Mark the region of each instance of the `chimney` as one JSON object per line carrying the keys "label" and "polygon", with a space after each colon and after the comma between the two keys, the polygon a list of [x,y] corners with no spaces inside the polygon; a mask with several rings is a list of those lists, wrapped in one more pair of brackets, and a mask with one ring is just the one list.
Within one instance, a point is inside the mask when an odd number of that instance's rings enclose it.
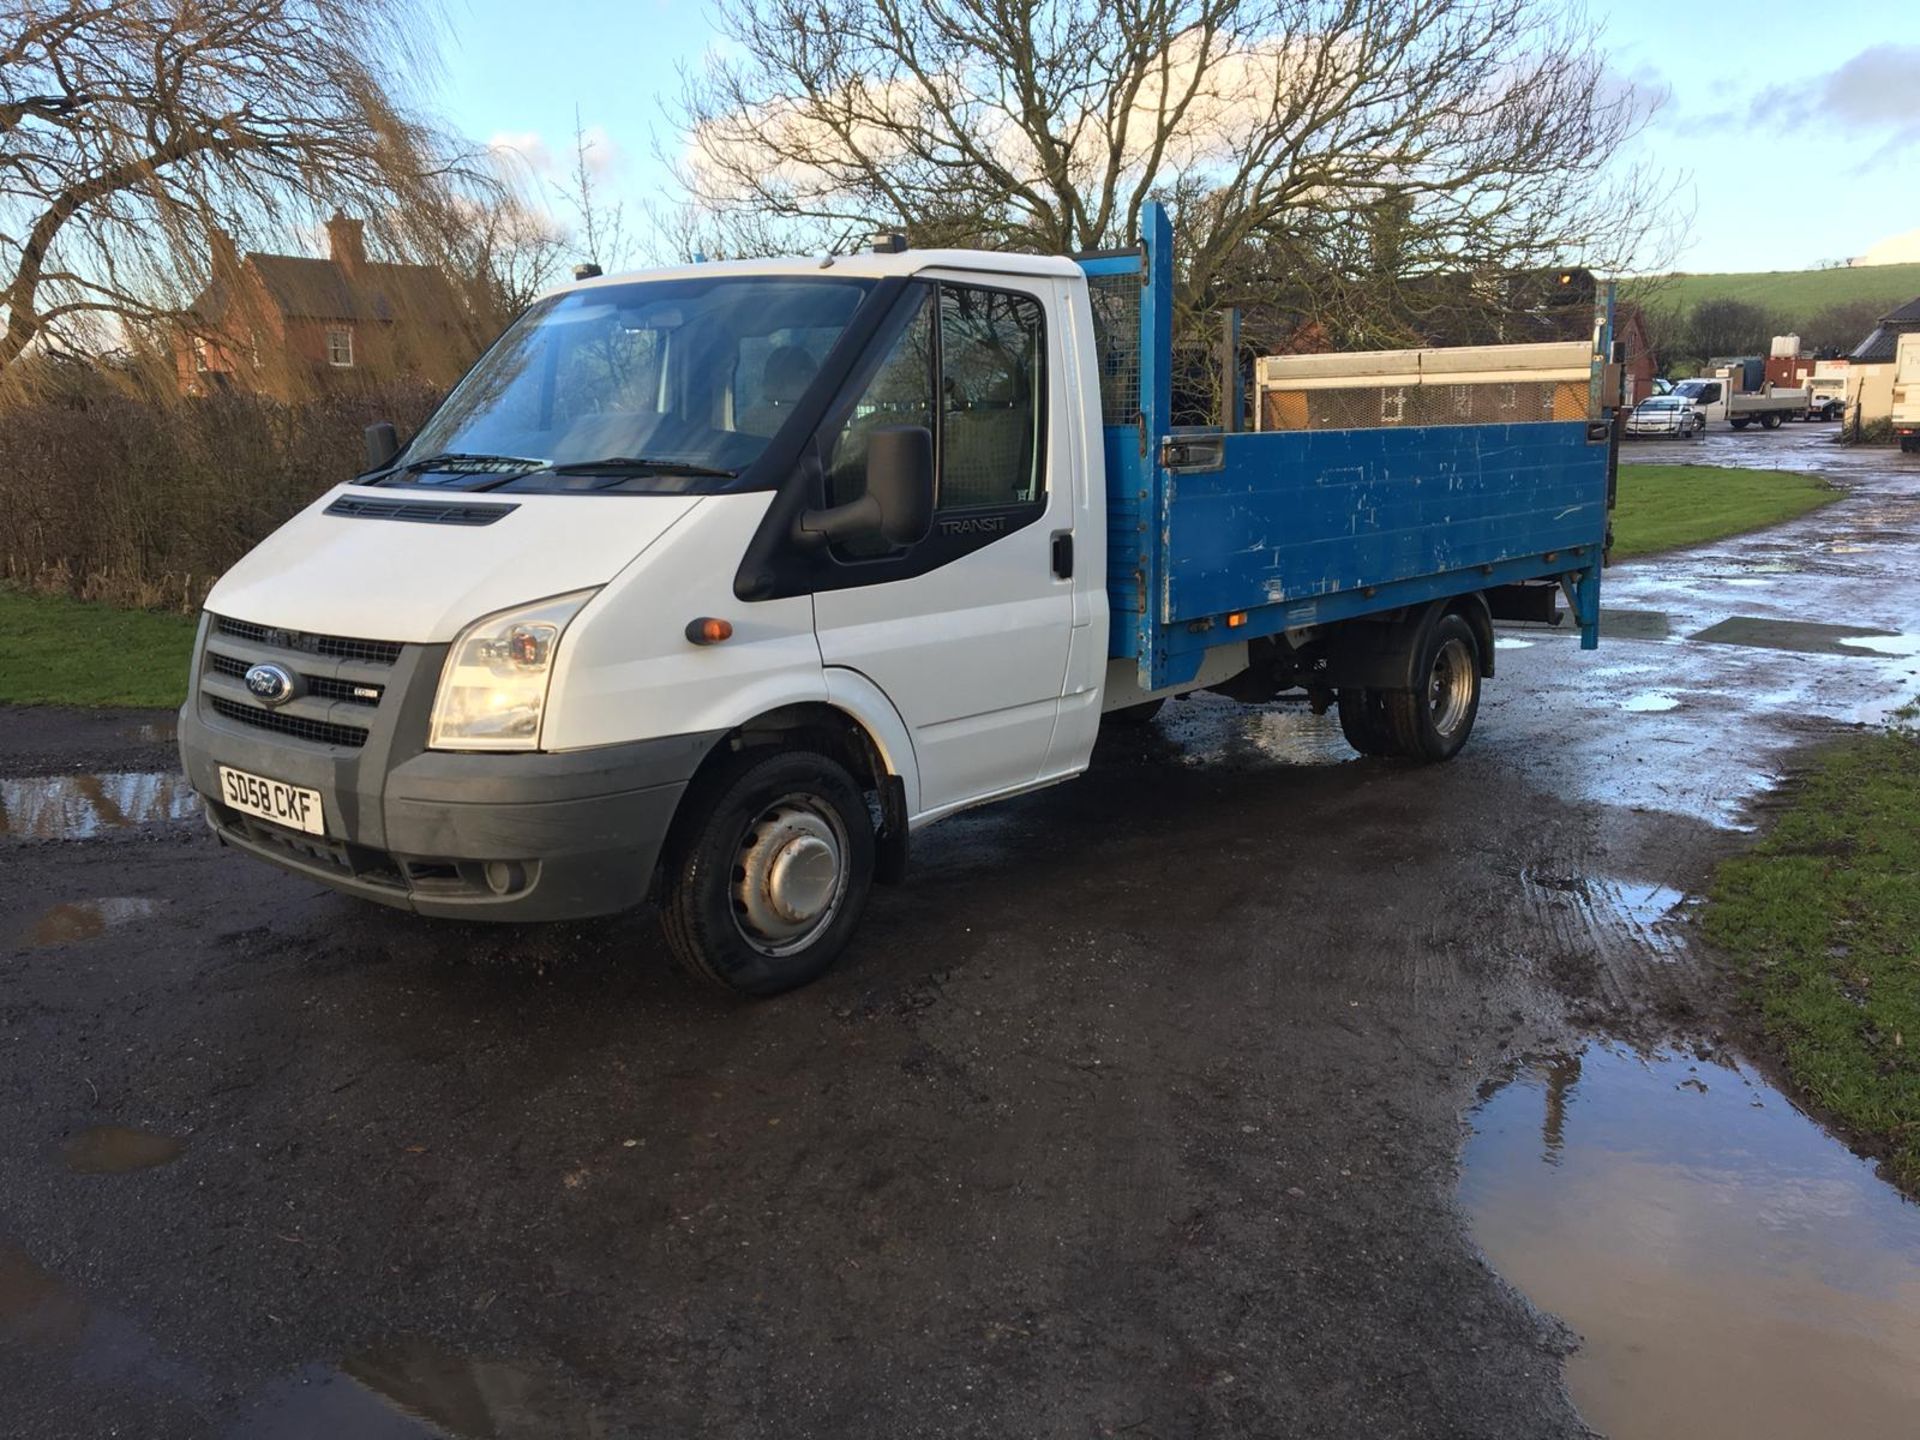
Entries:
{"label": "chimney", "polygon": [[222,227],[216,225],[209,228],[208,235],[211,274],[213,279],[231,281],[240,271],[240,259],[232,236]]}
{"label": "chimney", "polygon": [[341,212],[337,211],[325,224],[329,239],[330,258],[350,274],[366,263],[366,255],[363,222],[357,219],[349,219]]}

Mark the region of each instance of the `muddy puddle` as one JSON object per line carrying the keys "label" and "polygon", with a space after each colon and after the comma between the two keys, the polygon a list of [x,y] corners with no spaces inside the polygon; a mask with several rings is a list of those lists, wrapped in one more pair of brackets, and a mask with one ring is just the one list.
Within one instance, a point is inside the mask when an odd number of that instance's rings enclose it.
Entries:
{"label": "muddy puddle", "polygon": [[183,775],[158,772],[116,772],[112,773],[0,778],[0,836],[41,840],[83,840],[114,829],[187,819],[198,812],[198,799]]}
{"label": "muddy puddle", "polygon": [[112,1382],[163,1401],[183,1402],[207,1422],[193,1433],[239,1440],[562,1440],[594,1440],[613,1433],[564,1373],[515,1359],[474,1357],[414,1336],[377,1344],[336,1363],[310,1365],[257,1389],[234,1405],[198,1368],[169,1358],[138,1323],[75,1286],[24,1250],[0,1241],[0,1346],[15,1345],[84,1383]]}
{"label": "muddy puddle", "polygon": [[185,1139],[115,1124],[102,1124],[85,1128],[74,1135],[61,1147],[61,1158],[68,1171],[79,1174],[116,1174],[158,1167],[172,1162],[185,1151]]}
{"label": "muddy puddle", "polygon": [[533,1367],[504,1359],[483,1359],[449,1352],[421,1339],[407,1339],[366,1351],[335,1367],[314,1365],[266,1390],[227,1433],[229,1440],[328,1440],[349,1436],[368,1440],[573,1440],[610,1433],[562,1383]]}
{"label": "muddy puddle", "polygon": [[1349,763],[1359,758],[1346,741],[1334,712],[1316,716],[1305,704],[1281,703],[1268,706],[1245,706],[1207,695],[1182,701],[1164,710],[1158,722],[1164,734],[1180,744],[1179,762],[1191,765],[1233,764],[1323,766]]}
{"label": "muddy puddle", "polygon": [[53,905],[41,914],[26,933],[25,944],[32,948],[75,943],[95,938],[109,930],[147,918],[158,912],[164,902],[140,897],[105,897]]}
{"label": "muddy puddle", "polygon": [[1675,1055],[1650,1059],[1596,1045],[1578,1056],[1537,1065],[1497,1093],[1477,1112],[1464,1157],[1461,1193],[1476,1239],[1501,1274],[1581,1337],[1565,1368],[1570,1391],[1589,1423],[1614,1440],[1800,1440],[1804,1437],[1913,1434],[1920,1409],[1920,1208],[1908,1203],[1756,1076],[1725,1065]]}

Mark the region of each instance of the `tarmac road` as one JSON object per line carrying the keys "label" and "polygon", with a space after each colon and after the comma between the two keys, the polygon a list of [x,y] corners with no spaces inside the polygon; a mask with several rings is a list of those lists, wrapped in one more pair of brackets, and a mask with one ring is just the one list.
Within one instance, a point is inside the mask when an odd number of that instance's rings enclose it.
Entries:
{"label": "tarmac road", "polygon": [[1351,757],[1330,717],[1197,698],[1104,743],[1086,780],[945,823],[922,836],[908,885],[881,893],[843,965],[810,991],[756,1006],[711,999],[669,969],[649,917],[521,932],[429,922],[361,906],[216,849],[170,781],[163,719],[0,709],[0,1186],[0,1431],[20,1437],[619,1436],[1582,1436],[1558,1363],[1574,1337],[1509,1290],[1472,1248],[1452,1194],[1464,1110],[1518,1061],[1581,1028],[1713,1036],[1713,1000],[1675,936],[1692,893],[1808,739],[1876,718],[1920,687],[1920,460],[1825,448],[1832,427],[1797,427],[1688,445],[1678,458],[1827,467],[1855,488],[1849,500],[1781,529],[1609,574],[1610,639],[1588,655],[1565,632],[1507,631],[1475,739],[1456,763],[1428,771]]}

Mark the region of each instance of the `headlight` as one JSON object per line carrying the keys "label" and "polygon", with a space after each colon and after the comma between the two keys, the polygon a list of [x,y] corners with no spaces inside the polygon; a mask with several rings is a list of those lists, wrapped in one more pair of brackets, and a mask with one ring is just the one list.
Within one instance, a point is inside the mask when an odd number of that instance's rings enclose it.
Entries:
{"label": "headlight", "polygon": [[440,679],[431,717],[429,747],[435,749],[476,750],[537,750],[544,708],[558,644],[569,622],[597,591],[584,590],[482,618],[462,632],[451,648]]}

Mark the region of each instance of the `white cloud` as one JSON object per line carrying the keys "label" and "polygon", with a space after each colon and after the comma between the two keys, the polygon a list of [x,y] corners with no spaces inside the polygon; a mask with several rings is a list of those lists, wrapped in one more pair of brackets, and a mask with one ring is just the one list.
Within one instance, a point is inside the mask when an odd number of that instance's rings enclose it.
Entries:
{"label": "white cloud", "polygon": [[1920,227],[1906,232],[1886,238],[1871,246],[1855,263],[1865,265],[1891,264],[1920,262]]}
{"label": "white cloud", "polygon": [[496,132],[487,142],[487,150],[497,158],[516,161],[524,166],[533,177],[544,179],[554,174],[556,169],[554,156],[543,136],[538,131],[506,132]]}

